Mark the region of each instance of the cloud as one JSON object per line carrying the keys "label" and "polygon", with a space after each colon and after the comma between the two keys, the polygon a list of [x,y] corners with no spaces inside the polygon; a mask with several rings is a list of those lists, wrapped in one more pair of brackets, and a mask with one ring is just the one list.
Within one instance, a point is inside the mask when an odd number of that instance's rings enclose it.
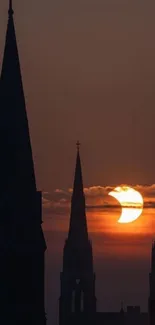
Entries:
{"label": "cloud", "polygon": [[[100,234],[104,241],[104,248],[107,244],[106,243],[117,241],[117,251],[120,251],[122,244],[126,240],[131,244],[135,238],[142,240],[146,237],[149,243],[153,235],[153,229],[155,229],[155,196],[154,198],[155,185],[136,185],[132,187],[139,191],[142,195],[144,199],[144,208],[140,217],[134,222],[130,223],[127,225],[118,223],[121,213],[121,207],[117,200],[107,194],[116,187],[102,186],[98,185],[87,188],[84,189],[86,200],[86,210],[88,229],[91,238]],[[43,193],[43,218],[44,222],[43,227],[45,231],[55,231],[58,233],[64,233],[64,236],[67,236],[69,227],[70,217],[71,196],[72,192],[70,188],[57,191],[50,193]],[[118,245],[118,240],[120,240],[120,245]],[[134,244],[138,246],[138,242]],[[100,248],[96,248],[98,252]]]}
{"label": "cloud", "polygon": [[[101,210],[116,209],[120,208],[120,207],[119,203],[115,199],[108,195],[109,192],[113,190],[116,186],[106,186],[94,185],[94,186],[86,188],[84,188],[84,191],[86,199],[86,208],[89,210]],[[69,209],[70,207],[71,200],[71,196],[73,189],[71,188],[65,190],[63,189],[59,189],[57,188],[53,193],[45,192],[43,192],[43,198],[42,200],[44,209],[53,211],[53,210],[65,208]],[[132,186],[135,190],[139,191],[143,197],[144,201],[144,208],[155,208],[155,184],[150,184],[152,185],[136,185]],[[124,185],[123,183],[122,186]]]}
{"label": "cloud", "polygon": [[57,189],[56,188],[55,193],[63,193],[63,190]]}
{"label": "cloud", "polygon": [[49,200],[44,197],[42,197],[42,204],[43,208],[47,208],[51,207],[51,205],[52,201]]}
{"label": "cloud", "polygon": [[99,186],[91,186],[93,187],[85,188],[84,187],[84,192],[87,197],[96,197],[108,195],[108,194],[113,188],[114,187],[106,186],[107,187]]}

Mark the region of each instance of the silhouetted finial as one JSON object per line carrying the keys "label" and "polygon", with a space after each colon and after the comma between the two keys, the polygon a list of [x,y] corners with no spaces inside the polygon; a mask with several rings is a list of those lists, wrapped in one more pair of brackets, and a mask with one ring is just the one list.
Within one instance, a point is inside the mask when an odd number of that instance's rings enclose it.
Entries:
{"label": "silhouetted finial", "polygon": [[77,141],[76,146],[77,146],[77,150],[79,150],[80,145],[81,145],[79,141]]}
{"label": "silhouetted finial", "polygon": [[12,0],[9,0],[9,8],[8,12],[9,16],[12,16],[14,12],[13,9],[12,4]]}

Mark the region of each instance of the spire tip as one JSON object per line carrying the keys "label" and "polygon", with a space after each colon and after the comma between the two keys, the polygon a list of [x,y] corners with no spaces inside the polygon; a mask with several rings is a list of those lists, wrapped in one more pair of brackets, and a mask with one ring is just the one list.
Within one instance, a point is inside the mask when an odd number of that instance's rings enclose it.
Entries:
{"label": "spire tip", "polygon": [[9,0],[9,8],[8,12],[9,16],[12,16],[14,13],[12,5],[12,0]]}

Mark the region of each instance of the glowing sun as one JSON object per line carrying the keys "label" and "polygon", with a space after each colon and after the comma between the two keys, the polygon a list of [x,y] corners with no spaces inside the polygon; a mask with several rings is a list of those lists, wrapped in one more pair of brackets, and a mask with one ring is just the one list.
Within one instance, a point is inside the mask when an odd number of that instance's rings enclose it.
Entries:
{"label": "glowing sun", "polygon": [[118,221],[120,223],[129,223],[135,221],[141,214],[143,210],[143,200],[142,196],[139,192],[132,188],[127,186],[118,186],[120,187],[116,187],[113,191],[109,192],[109,195],[117,199],[120,204],[122,208],[122,212],[120,217]]}

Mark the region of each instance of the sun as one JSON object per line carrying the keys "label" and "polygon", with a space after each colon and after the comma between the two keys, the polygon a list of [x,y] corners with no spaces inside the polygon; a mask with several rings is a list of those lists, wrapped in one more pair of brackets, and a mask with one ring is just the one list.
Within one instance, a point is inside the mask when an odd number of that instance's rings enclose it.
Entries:
{"label": "sun", "polygon": [[109,191],[109,195],[117,199],[120,204],[122,208],[122,212],[120,217],[118,221],[120,223],[129,223],[135,221],[141,214],[143,210],[143,198],[141,194],[133,188],[128,186],[119,186],[115,188],[114,189],[114,190],[110,192]]}

